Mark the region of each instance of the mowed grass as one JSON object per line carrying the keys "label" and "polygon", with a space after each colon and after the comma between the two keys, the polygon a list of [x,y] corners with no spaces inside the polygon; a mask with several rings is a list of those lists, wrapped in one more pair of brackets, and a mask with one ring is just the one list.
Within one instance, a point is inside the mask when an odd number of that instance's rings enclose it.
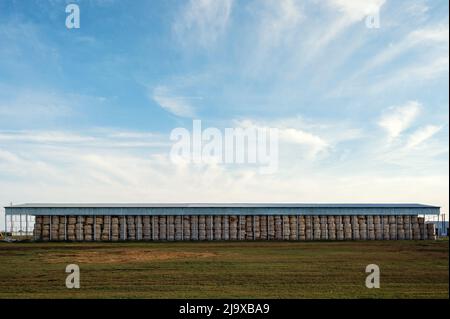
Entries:
{"label": "mowed grass", "polygon": [[[0,298],[449,298],[448,241],[368,241],[362,242],[187,242],[153,243],[140,242],[130,243],[0,243]],[[81,271],[81,289],[67,289],[65,285],[65,266],[71,263],[79,264]],[[369,289],[365,287],[365,269],[368,264],[378,264],[381,271],[381,289]]]}

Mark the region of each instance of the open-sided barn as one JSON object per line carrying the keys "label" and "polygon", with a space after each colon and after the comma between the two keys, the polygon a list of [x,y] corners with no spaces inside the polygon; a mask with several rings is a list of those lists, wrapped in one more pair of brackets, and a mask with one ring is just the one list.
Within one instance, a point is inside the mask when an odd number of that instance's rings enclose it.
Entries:
{"label": "open-sided barn", "polygon": [[[220,204],[216,203],[204,204],[156,204],[24,204],[5,207],[5,225],[9,225],[14,218],[18,216],[26,222],[26,233],[32,228],[34,240],[53,241],[105,241],[138,240],[158,241],[205,240],[382,240],[415,240],[435,238],[435,227],[433,223],[427,223],[425,219],[426,215],[439,215],[440,207],[418,204],[309,204],[287,203]],[[29,216],[34,216],[33,223],[29,223]]]}

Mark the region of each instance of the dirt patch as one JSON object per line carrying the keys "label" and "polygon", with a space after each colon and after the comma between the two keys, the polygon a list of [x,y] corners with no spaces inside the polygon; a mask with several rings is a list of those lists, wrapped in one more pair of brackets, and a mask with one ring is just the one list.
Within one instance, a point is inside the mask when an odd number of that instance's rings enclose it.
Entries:
{"label": "dirt patch", "polygon": [[122,249],[124,250],[104,251],[85,251],[68,254],[54,254],[49,257],[47,253],[40,256],[50,263],[59,263],[64,262],[88,264],[119,263],[138,263],[164,260],[183,259],[192,259],[213,257],[218,254],[205,252],[172,252],[152,250],[144,250]]}

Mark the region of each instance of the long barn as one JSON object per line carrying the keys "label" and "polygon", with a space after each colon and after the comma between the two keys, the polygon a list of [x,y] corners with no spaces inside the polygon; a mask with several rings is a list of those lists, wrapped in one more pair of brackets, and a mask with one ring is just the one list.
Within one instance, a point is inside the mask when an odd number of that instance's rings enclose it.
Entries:
{"label": "long barn", "polygon": [[435,227],[433,223],[428,223],[425,217],[430,215],[439,216],[440,207],[420,204],[273,204],[156,204],[24,204],[5,207],[5,221],[6,229],[19,219],[21,229],[26,228],[25,232],[32,232],[33,240],[52,241],[132,241],[136,240],[159,241],[236,240],[289,240],[298,241],[321,240],[414,240],[435,239]]}

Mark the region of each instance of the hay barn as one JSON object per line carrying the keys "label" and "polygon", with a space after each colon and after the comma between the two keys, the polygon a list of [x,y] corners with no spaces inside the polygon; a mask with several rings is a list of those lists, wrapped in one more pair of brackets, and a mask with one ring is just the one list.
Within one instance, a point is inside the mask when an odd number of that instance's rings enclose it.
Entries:
{"label": "hay barn", "polygon": [[7,233],[13,233],[19,229],[19,233],[31,234],[34,240],[45,241],[132,241],[136,240],[153,241],[256,240],[285,240],[300,241],[323,240],[420,240],[436,238],[434,222],[427,222],[426,216],[439,216],[440,207],[418,204],[226,204],[212,204],[24,204],[5,207],[5,222]]}

